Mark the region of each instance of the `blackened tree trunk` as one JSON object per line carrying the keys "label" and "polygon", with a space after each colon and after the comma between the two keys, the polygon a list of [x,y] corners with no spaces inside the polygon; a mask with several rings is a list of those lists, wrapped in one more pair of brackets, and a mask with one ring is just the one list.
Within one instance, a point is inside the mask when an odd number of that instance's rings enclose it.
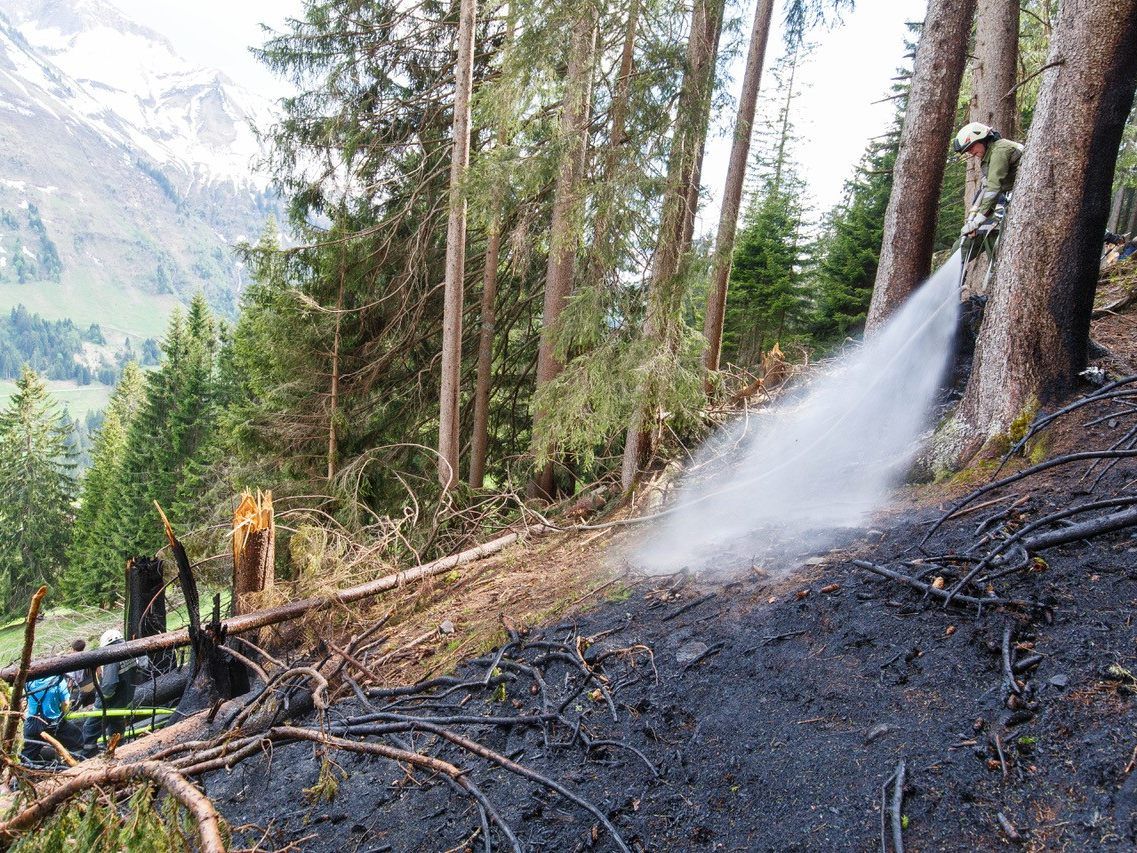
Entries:
{"label": "blackened tree trunk", "polygon": [[463,288],[464,281],[466,218],[467,205],[463,186],[469,162],[470,129],[473,64],[473,49],[476,9],[476,0],[460,0],[459,24],[455,70],[455,87],[445,281],[439,427],[439,452],[438,477],[443,489],[449,489],[457,482],[459,467],[459,405],[462,335]]}
{"label": "blackened tree trunk", "polygon": [[[969,107],[969,120],[986,124],[995,128],[1005,137],[1017,139],[1017,100],[1013,91],[1016,84],[1020,13],[1019,0],[977,0],[975,32],[975,55],[971,66],[972,80],[972,95]],[[965,189],[965,204],[970,206],[978,188],[981,175],[979,161],[975,158],[968,158],[968,168]]]}
{"label": "blackened tree trunk", "polygon": [[738,217],[752,134],[754,117],[773,9],[773,0],[758,0],[756,7],[725,186],[712,263],[711,281],[704,320],[704,336],[707,342],[704,354],[704,367],[708,372],[717,370],[719,366],[725,309]]}
{"label": "blackened tree trunk", "polygon": [[[555,188],[536,379],[536,388],[540,389],[558,376],[563,367],[555,354],[557,328],[560,315],[571,293],[580,233],[575,224],[581,203],[580,193],[586,169],[597,27],[596,7],[591,3],[585,3],[575,24],[570,49],[559,132],[564,147]],[[534,495],[552,496],[553,491],[553,463],[549,462],[537,475],[529,490]],[[538,422],[543,413],[537,411],[534,420]]]}
{"label": "blackened tree trunk", "polygon": [[871,334],[905,299],[929,273],[939,198],[976,0],[930,0],[917,49],[908,102],[884,225],[884,233],[878,269],[866,325],[866,334]]}
{"label": "blackened tree trunk", "polygon": [[[697,0],[693,10],[683,83],[679,100],[658,240],[648,287],[648,304],[644,335],[656,350],[675,350],[679,344],[682,262],[691,245],[701,171],[724,7],[723,0]],[[639,469],[648,419],[652,383],[658,379],[649,372],[641,381],[641,388],[627,432],[622,463],[621,483],[624,489],[630,488]]]}
{"label": "blackened tree trunk", "polygon": [[[974,369],[960,408],[957,426],[958,455],[965,459],[987,439],[1002,432],[1035,399],[1046,404],[1071,390],[1086,363],[1089,325],[1096,286],[1102,235],[1109,212],[1111,184],[1124,125],[1132,104],[1137,75],[1137,0],[1062,0],[1058,20],[1043,83],[1000,246],[991,298],[977,345]],[[1056,144],[1072,128],[1079,129],[1073,144]]]}

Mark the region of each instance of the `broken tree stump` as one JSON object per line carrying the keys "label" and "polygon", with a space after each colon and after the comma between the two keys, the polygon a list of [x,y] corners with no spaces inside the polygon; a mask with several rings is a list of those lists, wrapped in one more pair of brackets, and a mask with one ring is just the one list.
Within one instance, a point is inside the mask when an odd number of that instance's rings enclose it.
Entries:
{"label": "broken tree stump", "polygon": [[[126,571],[127,639],[131,640],[165,633],[167,629],[167,617],[165,591],[166,584],[163,575],[163,561],[157,558],[137,557],[128,561]],[[177,666],[176,656],[172,650],[164,650],[150,655],[150,662],[160,672],[169,672]]]}
{"label": "broken tree stump", "polygon": [[246,491],[233,514],[233,574],[231,615],[235,616],[254,611],[256,607],[255,599],[258,594],[272,587],[274,582],[275,538],[275,524],[271,491],[262,492],[258,491],[255,497]]}

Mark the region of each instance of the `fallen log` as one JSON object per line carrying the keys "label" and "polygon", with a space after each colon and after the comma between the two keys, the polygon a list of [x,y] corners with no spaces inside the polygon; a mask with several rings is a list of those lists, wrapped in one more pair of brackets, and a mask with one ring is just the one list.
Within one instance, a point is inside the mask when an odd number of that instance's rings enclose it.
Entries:
{"label": "fallen log", "polygon": [[1125,511],[1114,513],[1089,521],[1030,537],[1023,541],[1023,547],[1032,552],[1120,530],[1137,525],[1137,509],[1130,509]]}
{"label": "fallen log", "polygon": [[[424,564],[325,596],[313,597],[227,619],[221,623],[226,636],[244,633],[297,618],[335,606],[356,602],[402,586],[420,579],[440,574],[453,568],[493,555],[527,535],[541,535],[555,529],[545,525],[538,525],[509,533],[465,551]],[[30,661],[26,677],[33,678],[99,666],[190,644],[189,631],[185,628],[89,650],[52,656]],[[0,679],[11,682],[17,674],[17,666],[10,666],[0,670]]]}

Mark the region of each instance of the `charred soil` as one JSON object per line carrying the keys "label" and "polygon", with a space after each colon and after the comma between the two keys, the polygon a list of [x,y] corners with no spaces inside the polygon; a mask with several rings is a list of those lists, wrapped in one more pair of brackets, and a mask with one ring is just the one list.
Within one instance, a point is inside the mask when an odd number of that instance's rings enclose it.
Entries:
{"label": "charred soil", "polygon": [[[897,567],[933,585],[942,568],[922,561],[917,545],[962,486],[948,484],[934,501],[926,488],[850,545],[775,581],[760,570],[731,585],[707,586],[685,576],[637,580],[588,612],[531,630],[512,630],[503,645],[458,667],[452,680],[399,690],[371,686],[298,723],[353,741],[378,740],[445,760],[465,770],[496,816],[439,774],[327,745],[287,742],[204,778],[206,790],[244,845],[268,849],[394,851],[486,849],[486,827],[494,848],[510,850],[507,827],[525,850],[739,850],[891,850],[891,809],[898,763],[907,763],[901,817],[905,845],[911,850],[987,850],[1017,842],[1029,849],[1131,849],[1137,841],[1135,606],[1137,602],[1137,540],[1129,530],[1048,549],[1025,569],[987,583],[987,594],[1025,600],[1026,606],[952,606],[854,566],[853,559]],[[1002,512],[1007,531],[1087,496],[1086,464],[1080,462],[993,492],[944,525],[926,547],[933,552],[963,554],[983,539],[977,528]],[[1080,426],[1103,413],[1098,408],[1052,438],[1051,455],[1121,438],[1132,421]],[[1101,481],[1115,492],[1136,476],[1137,462],[1124,458]],[[471,749],[471,741],[494,753],[490,758]],[[945,579],[948,589],[969,564]]]}

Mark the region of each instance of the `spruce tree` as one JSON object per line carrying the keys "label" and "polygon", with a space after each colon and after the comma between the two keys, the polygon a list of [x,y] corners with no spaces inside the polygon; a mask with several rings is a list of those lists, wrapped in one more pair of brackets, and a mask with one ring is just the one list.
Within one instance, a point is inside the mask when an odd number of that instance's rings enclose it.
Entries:
{"label": "spruce tree", "polygon": [[110,604],[122,591],[123,556],[113,548],[119,503],[124,499],[128,481],[124,477],[123,464],[129,428],[144,398],[145,377],[136,362],[128,362],[112,396],[94,444],[91,466],[83,476],[74,534],[68,553],[68,563],[62,586],[63,596],[68,603]]}
{"label": "spruce tree", "polygon": [[148,375],[144,399],[127,432],[119,499],[110,544],[121,562],[129,557],[153,553],[165,540],[153,503],[157,500],[183,530],[193,530],[208,514],[203,500],[209,460],[216,434],[217,411],[213,401],[215,396],[217,342],[215,323],[201,295],[195,297],[186,315],[175,310],[162,346],[164,359],[159,369]]}
{"label": "spruce tree", "polygon": [[68,446],[68,433],[57,405],[50,397],[42,378],[26,368],[16,383],[16,390],[7,408],[0,413],[0,577],[3,581],[6,613],[23,613],[33,589],[42,584],[53,584],[62,570],[72,529],[74,488],[72,473],[74,466]]}
{"label": "spruce tree", "polygon": [[835,343],[862,329],[871,299],[883,233],[884,216],[892,186],[892,168],[895,162],[899,133],[898,126],[894,131],[870,141],[856,168],[855,176],[846,182],[844,199],[826,218],[822,228],[821,251],[816,271],[816,309],[812,324],[815,340],[822,345]]}
{"label": "spruce tree", "polygon": [[800,62],[808,57],[808,48],[797,48],[777,62],[771,72],[777,84],[772,97],[764,106],[768,114],[756,127],[757,142],[751,162],[751,177],[758,184],[745,214],[743,227],[735,246],[723,330],[723,348],[725,360],[749,367],[758,363],[763,353],[777,342],[785,349],[788,338],[798,339],[805,333],[809,295],[806,288],[812,262],[812,247],[807,235],[805,184],[799,175],[794,156],[797,139],[793,118],[796,74]]}

